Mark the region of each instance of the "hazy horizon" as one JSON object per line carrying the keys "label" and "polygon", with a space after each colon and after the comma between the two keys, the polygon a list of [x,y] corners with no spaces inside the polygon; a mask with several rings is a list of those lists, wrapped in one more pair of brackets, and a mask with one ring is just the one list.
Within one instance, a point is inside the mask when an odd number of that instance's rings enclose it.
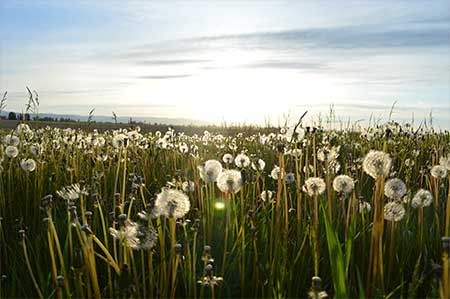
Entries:
{"label": "hazy horizon", "polygon": [[268,118],[274,124],[288,114],[295,120],[307,109],[309,118],[327,114],[333,103],[337,118],[368,121],[370,116],[387,118],[393,102],[397,102],[393,118],[399,121],[411,120],[412,114],[418,123],[432,112],[435,125],[450,128],[450,5],[448,1],[313,1],[132,1],[128,2],[110,1],[7,1],[0,2],[0,31],[2,38],[0,49],[0,93],[8,92],[7,110],[22,111],[28,95],[25,86],[38,91],[41,103],[40,111],[47,113],[86,115],[94,107],[97,115],[111,115],[112,110],[120,116],[178,118],[215,122],[263,124]]}

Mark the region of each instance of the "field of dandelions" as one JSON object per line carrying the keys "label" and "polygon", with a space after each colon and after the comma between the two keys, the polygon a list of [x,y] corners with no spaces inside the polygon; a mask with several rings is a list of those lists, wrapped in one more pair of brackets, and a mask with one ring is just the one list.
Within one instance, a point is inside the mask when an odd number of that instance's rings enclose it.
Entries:
{"label": "field of dandelions", "polygon": [[326,130],[321,127],[298,126],[275,129],[273,133],[238,134],[227,136],[206,132],[191,136],[169,129],[165,132],[142,133],[139,128],[104,131],[46,128],[33,129],[31,124],[21,124],[14,130],[1,130],[0,135],[0,214],[1,278],[0,297],[67,298],[115,297],[126,298],[288,298],[449,298],[450,198],[449,194],[450,132],[390,123],[359,130]]}

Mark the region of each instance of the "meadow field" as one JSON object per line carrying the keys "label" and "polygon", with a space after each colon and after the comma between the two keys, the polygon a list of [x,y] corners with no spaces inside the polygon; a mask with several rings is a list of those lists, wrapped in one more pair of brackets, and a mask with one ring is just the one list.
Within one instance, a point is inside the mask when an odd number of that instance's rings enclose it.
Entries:
{"label": "meadow field", "polygon": [[450,239],[450,132],[423,126],[418,127],[392,122],[364,127],[357,125],[331,129],[319,123],[313,127],[304,126],[300,120],[295,126],[275,128],[211,131],[183,132],[183,128],[162,127],[152,130],[142,130],[138,127],[96,129],[96,123],[81,129],[34,126],[33,122],[2,126],[0,133],[0,200],[1,298],[360,298],[450,298],[449,261]]}

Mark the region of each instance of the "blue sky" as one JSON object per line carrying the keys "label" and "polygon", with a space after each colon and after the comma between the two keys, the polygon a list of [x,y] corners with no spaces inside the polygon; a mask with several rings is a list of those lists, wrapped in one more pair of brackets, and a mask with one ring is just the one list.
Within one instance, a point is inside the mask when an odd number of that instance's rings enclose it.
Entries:
{"label": "blue sky", "polygon": [[414,119],[419,122],[432,111],[437,125],[450,128],[450,1],[161,1],[16,1],[2,0],[0,4],[0,92],[8,91],[8,109],[22,110],[26,102],[26,85],[39,92],[42,112],[87,114],[95,106],[97,114],[110,115],[112,110],[123,116],[153,116],[235,122],[262,123],[269,118],[275,124],[288,115],[294,119],[308,109],[310,116],[327,113],[330,104],[334,104],[337,116],[343,120],[387,117],[392,103],[397,102],[394,118],[401,121]]}

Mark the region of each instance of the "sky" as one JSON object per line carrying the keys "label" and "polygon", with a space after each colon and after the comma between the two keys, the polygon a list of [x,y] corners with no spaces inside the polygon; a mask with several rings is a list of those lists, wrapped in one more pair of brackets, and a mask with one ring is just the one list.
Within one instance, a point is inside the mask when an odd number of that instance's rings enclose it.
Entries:
{"label": "sky", "polygon": [[85,115],[94,107],[96,115],[111,115],[112,111],[121,116],[178,118],[233,123],[279,124],[287,118],[296,119],[307,110],[310,118],[327,115],[333,104],[337,120],[367,122],[371,119],[386,119],[395,101],[394,120],[419,123],[432,112],[435,125],[450,128],[450,1],[418,1],[216,1],[23,1],[1,0],[0,5],[0,93],[8,91],[7,110],[23,111],[27,101],[26,85],[39,93],[40,112]]}

